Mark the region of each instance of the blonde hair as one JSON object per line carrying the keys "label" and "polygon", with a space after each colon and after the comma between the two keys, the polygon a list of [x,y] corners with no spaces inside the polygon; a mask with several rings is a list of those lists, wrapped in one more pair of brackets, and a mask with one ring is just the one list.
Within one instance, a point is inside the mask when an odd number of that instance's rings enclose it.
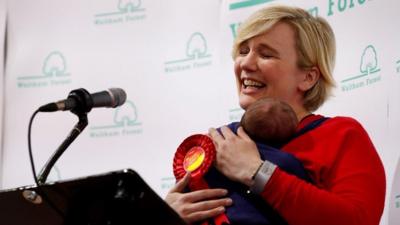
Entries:
{"label": "blonde hair", "polygon": [[308,12],[300,8],[280,5],[274,5],[257,11],[253,14],[245,21],[240,26],[233,47],[232,55],[235,60],[239,53],[239,48],[242,43],[254,37],[266,32],[279,22],[283,22],[290,25],[294,29],[296,36],[296,48],[298,60],[297,64],[300,69],[309,69],[315,66],[319,68],[321,75],[314,86],[305,92],[304,97],[304,107],[310,111],[315,111],[323,104],[331,93],[332,89],[335,85],[335,83],[332,75],[335,62],[336,47],[334,34],[330,26],[324,18],[311,16]]}

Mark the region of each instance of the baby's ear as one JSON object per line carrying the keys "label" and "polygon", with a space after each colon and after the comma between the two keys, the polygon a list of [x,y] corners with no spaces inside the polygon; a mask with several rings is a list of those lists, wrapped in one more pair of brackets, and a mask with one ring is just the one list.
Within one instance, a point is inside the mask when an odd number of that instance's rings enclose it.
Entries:
{"label": "baby's ear", "polygon": [[303,91],[304,92],[308,91],[310,89],[316,84],[320,77],[320,71],[318,67],[314,66],[312,68],[304,70],[304,75],[302,76],[302,80],[300,81],[298,86],[299,90]]}

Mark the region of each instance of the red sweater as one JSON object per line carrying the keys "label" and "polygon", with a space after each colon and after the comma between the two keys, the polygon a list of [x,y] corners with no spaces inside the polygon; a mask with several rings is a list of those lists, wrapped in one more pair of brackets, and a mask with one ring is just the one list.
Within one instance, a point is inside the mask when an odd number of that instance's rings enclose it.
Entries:
{"label": "red sweater", "polygon": [[[382,163],[368,135],[361,125],[352,118],[344,117],[334,117],[326,121],[318,127],[298,137],[283,147],[283,150],[293,154],[302,162],[314,182],[314,186],[277,168],[271,178],[266,185],[262,194],[263,198],[277,210],[290,225],[378,225],[383,211],[385,195],[385,175]],[[303,120],[299,125],[299,129],[309,123],[322,116],[312,115]]]}

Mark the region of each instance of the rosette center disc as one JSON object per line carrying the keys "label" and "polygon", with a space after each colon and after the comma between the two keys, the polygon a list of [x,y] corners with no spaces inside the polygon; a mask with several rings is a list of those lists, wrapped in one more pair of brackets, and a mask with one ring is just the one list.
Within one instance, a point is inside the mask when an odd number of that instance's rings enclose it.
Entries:
{"label": "rosette center disc", "polygon": [[190,149],[185,156],[183,163],[183,166],[186,172],[192,172],[199,168],[202,164],[204,162],[205,156],[205,152],[203,148],[196,146]]}

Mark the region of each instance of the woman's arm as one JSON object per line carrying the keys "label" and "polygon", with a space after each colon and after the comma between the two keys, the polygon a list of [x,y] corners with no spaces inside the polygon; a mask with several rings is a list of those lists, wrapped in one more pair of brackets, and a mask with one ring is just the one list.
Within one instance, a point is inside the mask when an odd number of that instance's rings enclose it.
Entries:
{"label": "woman's arm", "polygon": [[[298,150],[306,159],[305,165],[314,179],[315,185],[304,181],[277,168],[267,183],[262,194],[263,198],[280,213],[290,225],[298,225],[342,224],[351,225],[378,225],[382,213],[385,195],[385,177],[382,164],[367,134],[359,124],[353,121],[343,121],[324,130],[328,133],[319,133],[303,143],[293,145],[293,149]],[[259,164],[255,145],[242,130],[238,130],[237,136],[228,129],[222,128],[223,137],[213,128],[209,132],[216,145],[217,153],[217,168],[225,175],[231,179],[251,186],[251,175]],[[308,169],[308,165],[317,162]]]}
{"label": "woman's arm", "polygon": [[189,224],[200,221],[217,216],[225,211],[225,207],[232,204],[232,199],[223,197],[227,194],[227,190],[223,189],[207,189],[195,191],[187,193],[182,193],[186,186],[187,186],[190,179],[190,174],[188,173],[174,186],[166,196],[165,200],[178,214],[185,222]]}
{"label": "woman's arm", "polygon": [[384,168],[378,155],[367,133],[358,122],[350,118],[339,117],[331,119],[318,129],[291,142],[284,148],[292,152],[297,151],[302,154],[296,154],[304,160],[306,167],[312,175],[315,185],[311,185],[277,169],[266,186],[262,195],[266,201],[274,207],[289,223],[294,225],[307,224],[312,225],[321,224],[378,225],[383,212],[386,186]]}

